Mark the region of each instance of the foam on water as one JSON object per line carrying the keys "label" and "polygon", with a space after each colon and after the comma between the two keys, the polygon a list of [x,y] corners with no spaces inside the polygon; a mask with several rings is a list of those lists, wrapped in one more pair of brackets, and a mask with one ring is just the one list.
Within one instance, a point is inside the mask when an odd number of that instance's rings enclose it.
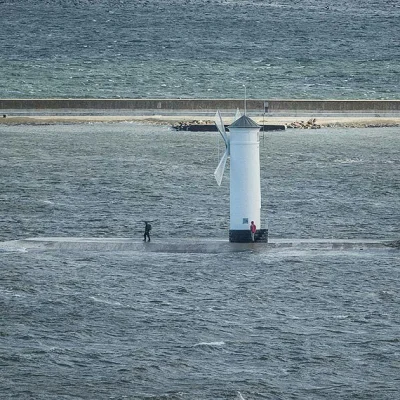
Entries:
{"label": "foam on water", "polygon": [[221,341],[216,341],[218,342],[201,342],[194,345],[194,347],[199,346],[204,346],[208,347],[208,346],[212,347],[216,346],[217,347],[225,345],[225,342]]}
{"label": "foam on water", "polygon": [[119,302],[112,301],[93,296],[88,297],[95,302],[107,304],[106,305],[118,306],[122,306],[123,305]]}

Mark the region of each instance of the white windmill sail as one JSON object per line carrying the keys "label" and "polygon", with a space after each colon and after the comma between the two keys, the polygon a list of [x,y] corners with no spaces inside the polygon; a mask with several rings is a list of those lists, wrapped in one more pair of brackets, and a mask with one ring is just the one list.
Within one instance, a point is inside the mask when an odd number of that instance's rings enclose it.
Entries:
{"label": "white windmill sail", "polygon": [[225,143],[226,149],[214,173],[214,175],[219,186],[221,185],[222,179],[224,172],[227,159],[229,155],[229,138],[225,130],[221,115],[219,111],[218,110],[215,116],[215,123]]}
{"label": "white windmill sail", "polygon": [[239,108],[237,108],[236,113],[234,119],[234,121],[233,122],[237,120],[242,116],[240,112]]}
{"label": "white windmill sail", "polygon": [[219,110],[218,110],[215,116],[215,123],[217,127],[217,128],[221,135],[224,141],[226,146],[229,147],[229,140],[223,123],[222,118],[222,117]]}
{"label": "white windmill sail", "polygon": [[221,185],[222,179],[224,172],[227,159],[229,155],[229,151],[228,148],[227,148],[222,157],[214,173],[215,178],[219,186]]}

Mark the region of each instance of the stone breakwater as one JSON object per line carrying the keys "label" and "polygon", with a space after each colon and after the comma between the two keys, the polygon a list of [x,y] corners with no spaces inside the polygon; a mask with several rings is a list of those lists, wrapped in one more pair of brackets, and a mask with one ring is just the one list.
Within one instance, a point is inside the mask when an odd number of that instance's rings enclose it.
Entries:
{"label": "stone breakwater", "polygon": [[[218,109],[222,111],[232,111],[238,108],[243,109],[243,99],[0,99],[0,109],[4,113],[11,110],[42,111],[60,111],[64,110],[109,112],[119,111],[163,113],[176,112],[212,112]],[[247,99],[246,106],[249,113],[304,113],[372,113],[400,113],[400,100],[302,100],[290,99],[286,100],[272,99]]]}
{"label": "stone breakwater", "polygon": [[[187,125],[198,126],[198,130],[206,130],[207,126],[215,126],[213,121],[216,109],[223,113],[224,122],[229,125],[237,108],[243,111],[243,99],[0,99],[0,124],[52,124],[111,123],[132,121],[147,124],[169,125],[179,130],[188,130]],[[317,129],[321,127],[375,127],[400,126],[400,100],[258,100],[250,99],[246,102],[247,114],[259,124],[269,129],[278,128]]]}

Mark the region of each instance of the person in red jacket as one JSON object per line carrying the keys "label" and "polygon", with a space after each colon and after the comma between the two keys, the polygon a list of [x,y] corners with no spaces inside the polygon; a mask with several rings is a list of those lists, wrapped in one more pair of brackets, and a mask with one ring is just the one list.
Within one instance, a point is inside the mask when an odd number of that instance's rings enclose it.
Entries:
{"label": "person in red jacket", "polygon": [[256,241],[255,240],[256,226],[256,224],[255,226],[254,221],[251,221],[250,229],[252,242]]}

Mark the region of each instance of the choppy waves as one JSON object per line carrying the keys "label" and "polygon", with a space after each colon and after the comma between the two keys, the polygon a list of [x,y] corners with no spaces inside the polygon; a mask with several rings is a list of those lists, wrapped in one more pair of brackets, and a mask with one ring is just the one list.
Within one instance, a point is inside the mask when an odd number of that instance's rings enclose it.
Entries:
{"label": "choppy waves", "polygon": [[[159,253],[87,247],[26,249],[8,244],[0,254],[0,365],[0,392],[2,398],[89,399],[131,398],[136,399],[288,399],[371,398],[385,400],[398,398],[399,292],[398,250],[357,249],[324,251],[316,247],[223,253]],[[103,238],[142,238],[144,218],[152,220],[154,240],[200,237],[227,238],[229,206],[229,184],[225,177],[220,188],[214,182],[213,172],[218,162],[217,134],[177,132],[165,128],[127,124],[71,126],[12,126],[0,128],[3,141],[0,205],[3,240],[42,236],[72,238],[95,237],[100,243]],[[268,220],[271,237],[278,238],[373,239],[398,239],[399,201],[399,136],[396,128],[377,129],[326,129],[300,132],[268,132],[261,150],[263,214]]]}
{"label": "choppy waves", "polygon": [[4,18],[0,38],[2,45],[0,72],[7,77],[7,83],[0,88],[0,97],[9,98],[39,97],[162,98],[236,98],[242,96],[242,85],[247,84],[249,96],[255,98],[279,98],[398,99],[400,93],[398,82],[400,50],[397,45],[400,10],[396,2],[367,1],[354,0],[344,3],[310,0],[305,2],[277,1],[272,2],[211,0],[203,3],[186,0],[120,2],[116,1],[39,1],[0,1],[0,11]]}

